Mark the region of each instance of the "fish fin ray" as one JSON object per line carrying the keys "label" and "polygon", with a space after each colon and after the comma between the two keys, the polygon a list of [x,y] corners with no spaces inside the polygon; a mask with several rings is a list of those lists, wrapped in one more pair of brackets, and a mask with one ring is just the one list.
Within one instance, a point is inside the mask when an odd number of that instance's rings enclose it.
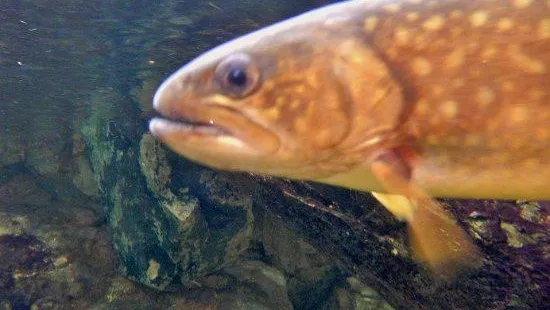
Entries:
{"label": "fish fin ray", "polygon": [[436,274],[444,278],[450,278],[459,270],[475,267],[479,264],[479,253],[477,247],[473,244],[471,239],[461,227],[454,221],[452,217],[438,202],[419,187],[409,182],[409,172],[403,169],[406,163],[394,154],[384,154],[372,162],[370,166],[373,173],[389,194],[372,193],[391,213],[408,221],[410,243],[414,257],[423,263]]}
{"label": "fish fin ray", "polygon": [[400,220],[408,222],[412,220],[414,210],[408,198],[402,195],[386,194],[388,193],[371,192],[372,195],[391,213]]}

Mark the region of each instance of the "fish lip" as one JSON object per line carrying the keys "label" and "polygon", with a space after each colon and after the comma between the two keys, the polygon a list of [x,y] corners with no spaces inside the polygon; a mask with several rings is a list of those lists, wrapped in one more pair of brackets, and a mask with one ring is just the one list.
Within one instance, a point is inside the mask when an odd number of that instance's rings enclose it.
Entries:
{"label": "fish lip", "polygon": [[245,141],[244,137],[238,134],[239,130],[233,127],[236,120],[244,120],[256,126],[260,125],[251,120],[238,110],[231,107],[223,106],[213,102],[200,102],[192,103],[186,102],[185,105],[176,105],[178,106],[168,105],[164,106],[156,101],[154,107],[161,116],[156,119],[161,119],[190,133],[196,132],[197,133],[221,136],[230,136]]}
{"label": "fish lip", "polygon": [[152,133],[156,135],[160,135],[158,129],[157,130],[159,124],[162,124],[162,126],[168,126],[179,131],[198,134],[212,136],[232,136],[232,134],[223,128],[219,127],[220,126],[207,125],[200,123],[191,122],[181,118],[153,117],[149,124],[149,129]]}
{"label": "fish lip", "polygon": [[186,115],[176,115],[172,113],[166,115],[161,113],[161,117],[156,117],[152,120],[159,121],[163,121],[172,126],[191,132],[193,131],[199,133],[222,136],[221,135],[233,136],[230,130],[221,126],[217,124],[213,121],[203,121],[192,118]]}
{"label": "fish lip", "polygon": [[171,104],[165,105],[161,102],[156,101],[154,106],[161,117],[156,117],[152,119],[149,125],[150,131],[155,135],[162,138],[166,132],[167,129],[173,133],[177,132],[181,135],[189,137],[193,136],[207,138],[231,138],[239,141],[250,149],[254,149],[257,154],[266,154],[275,152],[280,146],[279,138],[263,126],[237,109],[214,102],[201,102],[194,104],[187,102],[183,105],[174,105],[173,102],[166,102]]}

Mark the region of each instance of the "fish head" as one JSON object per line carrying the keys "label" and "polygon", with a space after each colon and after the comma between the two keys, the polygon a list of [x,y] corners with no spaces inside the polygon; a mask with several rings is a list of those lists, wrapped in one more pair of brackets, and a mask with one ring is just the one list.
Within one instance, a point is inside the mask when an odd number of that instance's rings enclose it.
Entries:
{"label": "fish head", "polygon": [[[354,34],[361,31],[350,26],[343,27],[344,20],[317,16],[306,21],[293,21],[269,27],[224,44],[196,58],[176,72],[161,85],[154,97],[154,107],[164,117],[151,120],[150,130],[173,150],[190,159],[215,168],[268,174],[301,179],[314,179],[326,177],[345,169],[361,160],[349,150],[367,142],[377,140],[380,130],[388,127],[388,120],[395,121],[397,112],[373,109],[374,96],[387,96],[387,93],[375,94],[377,88],[386,90],[391,83],[386,68],[380,66],[380,59]],[[372,70],[365,70],[369,62]],[[379,113],[377,117],[368,114]]]}

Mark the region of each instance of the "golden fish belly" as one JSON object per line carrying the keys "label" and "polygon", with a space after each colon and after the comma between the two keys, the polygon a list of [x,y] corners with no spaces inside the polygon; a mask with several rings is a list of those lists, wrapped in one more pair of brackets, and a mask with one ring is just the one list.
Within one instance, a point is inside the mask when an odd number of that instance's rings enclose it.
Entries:
{"label": "golden fish belly", "polygon": [[422,152],[422,157],[414,170],[411,181],[425,189],[432,195],[438,197],[513,199],[550,199],[550,152],[546,150],[538,150],[533,152],[518,150],[506,150],[502,151],[466,149],[456,150],[436,148]]}

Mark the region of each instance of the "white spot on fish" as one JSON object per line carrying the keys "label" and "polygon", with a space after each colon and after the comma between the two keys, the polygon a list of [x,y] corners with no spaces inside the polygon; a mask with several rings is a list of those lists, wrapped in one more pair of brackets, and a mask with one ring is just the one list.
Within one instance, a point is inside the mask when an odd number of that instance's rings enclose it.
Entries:
{"label": "white spot on fish", "polygon": [[508,55],[510,60],[521,69],[529,73],[538,73],[538,74],[546,72],[546,67],[544,63],[538,59],[526,54],[525,52],[521,50],[520,46],[517,44],[513,44],[508,46]]}
{"label": "white spot on fish", "polygon": [[442,28],[445,22],[445,19],[440,15],[434,15],[425,21],[422,25],[423,28],[430,31],[436,31]]}
{"label": "white spot on fish", "polygon": [[513,27],[514,23],[510,18],[501,18],[497,23],[497,29],[502,32],[502,31],[506,31],[511,29]]}
{"label": "white spot on fish", "polygon": [[528,112],[525,106],[516,106],[511,108],[510,107],[509,114],[510,112],[509,118],[511,122],[516,123],[521,123],[527,120],[528,118]]}
{"label": "white spot on fish", "polygon": [[413,22],[417,20],[419,16],[418,12],[410,12],[406,14],[406,18],[408,21]]}
{"label": "white spot on fish", "polygon": [[491,104],[495,101],[495,96],[496,98],[494,91],[490,88],[486,86],[481,86],[483,87],[480,87],[476,96],[476,99],[479,104],[483,107],[485,107]]}
{"label": "white spot on fish", "polygon": [[540,39],[549,39],[550,37],[550,18],[545,18],[539,22],[538,31],[538,35]]}
{"label": "white spot on fish", "polygon": [[396,3],[392,3],[390,4],[384,5],[383,8],[386,11],[391,13],[395,13],[399,11],[400,11],[401,7],[400,4]]}
{"label": "white spot on fish", "polygon": [[368,32],[373,32],[377,24],[378,20],[376,17],[368,17],[367,19],[366,17],[364,24],[364,29]]}
{"label": "white spot on fish", "polygon": [[480,10],[473,12],[470,16],[470,22],[473,27],[479,27],[483,25],[487,22],[488,18],[488,14],[487,12],[482,10]]}
{"label": "white spot on fish", "polygon": [[414,73],[419,76],[426,76],[431,73],[432,69],[432,65],[431,64],[426,58],[422,57],[417,57],[413,59],[412,64],[412,68]]}
{"label": "white spot on fish", "polygon": [[448,55],[445,62],[447,68],[452,69],[459,67],[463,64],[465,55],[465,52],[463,48],[459,47],[457,47],[455,51]]}
{"label": "white spot on fish", "polygon": [[395,32],[395,42],[399,45],[406,45],[409,43],[410,39],[410,35],[409,31],[406,28],[402,27],[398,27]]}
{"label": "white spot on fish", "polygon": [[458,106],[457,102],[452,100],[448,100],[448,101],[443,102],[441,106],[440,105],[440,110],[445,117],[449,119],[455,118],[458,112]]}
{"label": "white spot on fish", "polygon": [[491,45],[489,45],[482,50],[481,55],[482,57],[486,59],[495,56],[497,52],[497,48]]}
{"label": "white spot on fish", "polygon": [[532,2],[532,0],[514,0],[513,3],[514,7],[520,9],[526,8],[530,6]]}

